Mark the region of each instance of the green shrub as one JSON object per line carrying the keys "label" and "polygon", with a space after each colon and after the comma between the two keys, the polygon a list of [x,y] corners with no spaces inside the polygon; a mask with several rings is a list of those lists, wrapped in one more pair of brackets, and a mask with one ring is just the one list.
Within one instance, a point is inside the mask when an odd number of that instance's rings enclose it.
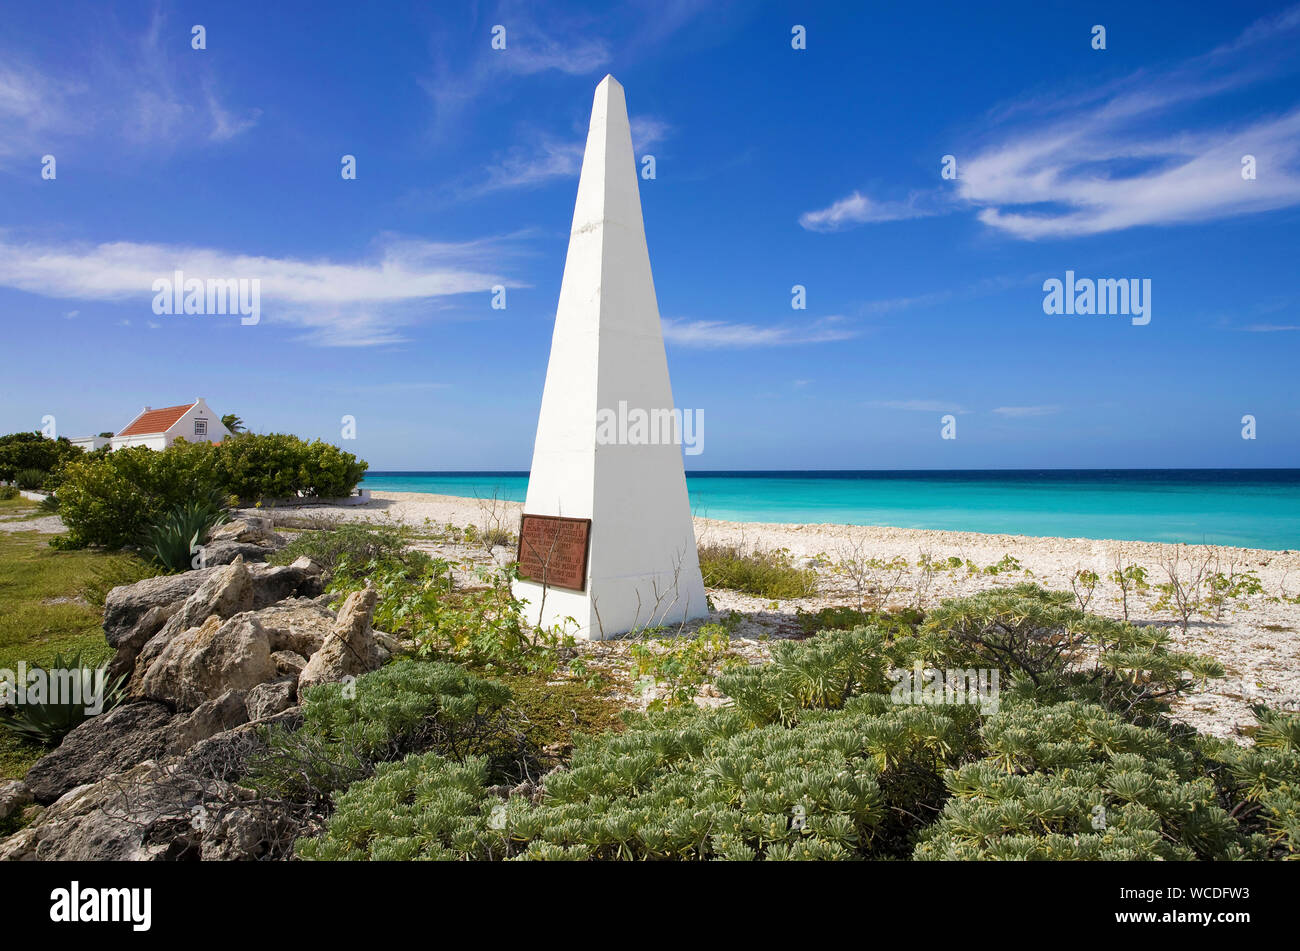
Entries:
{"label": "green shrub", "polygon": [[181,572],[196,567],[196,555],[202,542],[213,528],[225,521],[227,517],[220,492],[216,492],[206,498],[192,499],[175,507],[145,529],[140,545],[140,550],[155,563],[172,572]]}
{"label": "green shrub", "polygon": [[704,545],[699,547],[699,562],[706,586],[727,588],[775,600],[806,597],[815,594],[817,589],[817,576],[815,570],[796,568],[789,553],[784,550],[770,551],[745,551],[740,545]]}
{"label": "green shrub", "polygon": [[702,624],[693,637],[649,638],[634,642],[630,649],[636,672],[643,682],[667,685],[665,695],[649,702],[648,709],[656,710],[688,705],[693,703],[701,688],[718,665],[731,656],[731,636],[742,618],[737,612],[732,612],[724,623]]}
{"label": "green shrub", "polygon": [[1171,741],[1168,732],[1136,726],[1095,706],[1071,701],[1058,705],[1014,707],[987,718],[981,731],[986,745],[986,758],[949,771],[944,778],[952,796],[938,821],[923,833],[915,858],[944,860],[1013,859],[1173,860],[1238,858],[1259,849],[1261,841],[1244,836],[1219,802],[1214,783],[1204,776],[1197,756]]}
{"label": "green shrub", "polygon": [[0,436],[0,481],[14,481],[18,472],[25,470],[34,470],[50,474],[52,479],[64,463],[81,457],[83,453],[66,438],[50,439],[37,432],[25,432]]}
{"label": "green shrub", "polygon": [[296,732],[277,727],[268,733],[266,750],[253,758],[247,781],[265,794],[296,801],[321,801],[372,772],[376,764],[419,751],[435,750],[458,759],[473,755],[499,756],[504,768],[519,752],[517,735],[509,729],[502,711],[512,696],[505,686],[475,676],[454,665],[400,659],[351,683],[320,684],[307,690],[303,705],[304,723]]}
{"label": "green shrub", "polygon": [[372,565],[398,566],[417,570],[428,562],[428,556],[421,552],[407,550],[414,536],[411,529],[403,525],[371,525],[343,522],[330,529],[304,531],[271,559],[278,564],[288,564],[300,557],[307,556],[323,567],[328,574],[358,572]]}
{"label": "green shrub", "polygon": [[20,493],[18,487],[3,484],[0,488],[0,501],[8,501],[19,497]]}
{"label": "green shrub", "polygon": [[325,498],[348,496],[363,477],[368,465],[340,448],[318,440],[309,443],[293,435],[240,433],[224,440],[217,448],[221,485],[244,500],[290,498],[300,495]]}
{"label": "green shrub", "polygon": [[[108,682],[103,669],[85,665],[78,652],[65,659],[62,654],[56,654],[50,667],[44,671],[49,694],[43,697],[33,697],[30,675],[36,672],[29,670],[28,695],[25,703],[17,704],[8,695],[0,706],[0,725],[10,732],[29,740],[46,745],[55,744],[90,716],[110,710],[121,701],[124,676]],[[6,695],[13,685],[6,682],[0,689]],[[98,707],[97,711],[88,712],[88,707]]]}
{"label": "green shrub", "polygon": [[380,628],[415,641],[421,657],[451,660],[494,671],[553,672],[570,653],[575,640],[562,626],[540,630],[526,625],[521,614],[522,602],[515,597],[510,583],[515,573],[486,568],[480,571],[480,585],[470,590],[456,590],[452,585],[449,562],[410,551],[405,562],[377,561],[354,565],[350,562],[336,572],[328,590],[341,597],[369,583],[380,594],[373,622]]}
{"label": "green shrub", "polygon": [[929,614],[918,638],[921,657],[939,667],[996,667],[1012,680],[1012,691],[1046,702],[1065,699],[1089,700],[1137,722],[1150,722],[1168,711],[1171,700],[1205,679],[1224,676],[1222,666],[1209,657],[1169,651],[1170,635],[1162,628],[1129,624],[1085,613],[1073,606],[1071,593],[1049,592],[1029,582],[1009,588],[988,590],[967,598],[947,601]]}
{"label": "green shrub", "polygon": [[[690,707],[627,717],[628,730],[581,742],[568,767],[549,774],[539,792],[501,795],[483,762],[439,750],[386,765],[342,794],[323,832],[297,845],[302,858],[617,859],[1038,858],[1209,859],[1290,855],[1299,826],[1300,730],[1295,718],[1262,714],[1255,751],[1202,739],[1163,716],[1168,700],[1191,685],[1175,668],[1205,666],[1204,659],[1172,653],[1158,635],[1084,615],[1069,606],[1071,595],[1022,586],[945,604],[921,625],[869,626],[776,643],[770,664],[730,670],[716,680],[733,705],[708,712]],[[919,663],[944,668],[990,665],[1012,684],[994,708],[937,696],[917,704],[896,695],[897,670]]]}
{"label": "green shrub", "polygon": [[367,465],[350,454],[321,442],[307,443],[293,436],[241,434],[218,444],[177,442],[161,452],[138,446],[101,455],[80,453],[60,470],[60,513],[69,530],[58,543],[64,547],[104,546],[117,549],[137,540],[146,528],[180,505],[212,497],[214,493],[233,494],[244,499],[306,495],[346,495],[357,484]]}
{"label": "green shrub", "polygon": [[164,513],[194,499],[208,499],[219,489],[213,447],[207,443],[189,443],[179,440],[163,452],[141,447],[120,449],[98,458],[88,456],[68,463],[63,469],[63,482],[58,491],[61,516],[69,531],[60,543],[65,547],[103,546],[117,549],[137,541],[148,525],[160,519]]}
{"label": "green shrub", "polygon": [[37,469],[22,469],[15,473],[14,480],[19,489],[33,491],[41,488],[48,476],[47,472]]}

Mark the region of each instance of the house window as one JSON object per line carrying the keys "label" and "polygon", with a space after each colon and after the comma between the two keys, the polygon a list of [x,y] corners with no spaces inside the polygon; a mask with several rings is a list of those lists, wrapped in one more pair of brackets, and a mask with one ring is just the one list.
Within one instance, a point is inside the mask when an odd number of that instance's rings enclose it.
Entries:
{"label": "house window", "polygon": [[194,435],[199,436],[205,436],[207,433],[207,419],[196,419],[194,422]]}

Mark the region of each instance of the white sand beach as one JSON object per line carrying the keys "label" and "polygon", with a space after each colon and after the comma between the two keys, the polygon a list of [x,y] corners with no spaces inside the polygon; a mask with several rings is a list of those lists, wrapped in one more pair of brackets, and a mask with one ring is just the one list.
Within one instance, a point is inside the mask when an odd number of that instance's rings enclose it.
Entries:
{"label": "white sand beach", "polygon": [[[859,587],[893,606],[931,607],[945,599],[1030,580],[1049,588],[1068,591],[1076,571],[1089,569],[1102,577],[1087,606],[1090,611],[1118,619],[1124,617],[1120,588],[1106,578],[1118,563],[1142,565],[1152,586],[1167,580],[1167,563],[1177,555],[1185,566],[1209,559],[1215,571],[1254,572],[1264,591],[1231,601],[1217,617],[1193,617],[1185,633],[1172,612],[1152,610],[1158,596],[1154,590],[1129,597],[1129,619],[1169,627],[1177,649],[1212,655],[1225,666],[1228,675],[1182,703],[1176,715],[1203,731],[1223,736],[1235,735],[1238,726],[1254,723],[1248,707],[1253,701],[1300,708],[1300,604],[1285,600],[1300,595],[1300,552],[1070,538],[1035,537],[859,526],[745,523],[695,518],[695,531],[699,544],[739,544],[747,548],[788,551],[795,562],[817,570],[820,592],[813,597],[774,602],[727,590],[709,589],[716,619],[735,609],[746,616],[733,640],[752,649],[745,654],[761,655],[768,639],[803,635],[795,614],[833,605],[857,605]],[[295,507],[294,514],[326,520],[394,521],[418,529],[438,529],[448,525],[517,531],[522,504],[407,492],[374,492],[368,505]],[[870,572],[855,579],[833,569],[836,563],[904,559],[908,567]],[[918,567],[922,554],[934,562],[960,558],[963,567],[928,572]],[[983,569],[1001,562],[1009,555],[1019,566],[987,574]],[[620,644],[607,642],[591,650],[620,652]],[[967,561],[982,570],[972,574]]]}

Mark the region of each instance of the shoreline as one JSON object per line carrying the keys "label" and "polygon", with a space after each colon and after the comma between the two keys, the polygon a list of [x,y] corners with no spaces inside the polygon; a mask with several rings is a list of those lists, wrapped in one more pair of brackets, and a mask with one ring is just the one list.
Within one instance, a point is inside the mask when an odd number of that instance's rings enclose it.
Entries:
{"label": "shoreline", "polygon": [[[698,545],[722,544],[769,551],[785,550],[795,565],[817,571],[819,591],[814,596],[777,602],[727,589],[709,588],[713,622],[725,619],[733,610],[744,616],[732,639],[763,653],[773,639],[803,637],[798,613],[855,604],[863,597],[864,581],[836,570],[836,564],[904,559],[905,569],[873,568],[865,585],[888,606],[931,608],[944,600],[1029,581],[1050,589],[1070,592],[1076,571],[1094,571],[1101,577],[1084,608],[1091,613],[1123,619],[1122,591],[1108,576],[1118,564],[1143,566],[1151,589],[1142,595],[1129,594],[1128,617],[1135,624],[1159,626],[1169,631],[1173,649],[1212,656],[1224,665],[1227,674],[1179,702],[1174,715],[1205,733],[1240,739],[1242,729],[1254,724],[1249,705],[1261,701],[1300,710],[1300,552],[1221,546],[1013,535],[849,525],[736,522],[696,517],[694,523]],[[266,510],[261,514],[292,513],[323,521],[391,521],[433,533],[450,525],[501,529],[516,534],[523,503],[430,494],[372,490],[372,502],[351,507],[310,504]],[[1172,611],[1157,609],[1155,586],[1167,580],[1170,560],[1177,554],[1180,572],[1196,563],[1209,572],[1251,572],[1262,590],[1233,600],[1215,615],[1193,617],[1185,632]],[[923,552],[935,561],[959,558],[962,565],[927,571],[918,566]],[[601,641],[592,650],[623,650],[627,641]],[[458,550],[434,545],[438,554],[455,559]],[[689,635],[700,625],[693,623],[681,631]]]}
{"label": "shoreline", "polygon": [[[1144,549],[1208,548],[1247,556],[1294,559],[1291,570],[1300,571],[1300,549],[1272,549],[1226,545],[1103,538],[975,532],[962,530],[916,528],[829,522],[775,522],[720,519],[694,514],[693,519],[697,529],[697,541],[702,541],[699,528],[735,528],[752,529],[762,534],[775,533],[803,538],[810,535],[883,534],[910,538],[918,542],[927,540],[970,545],[1020,545],[1057,542],[1074,546],[1099,546]],[[447,521],[460,524],[457,520],[496,509],[498,518],[508,513],[517,521],[524,503],[509,500],[447,495],[434,493],[371,489],[371,503],[344,507],[312,502],[280,508],[296,510],[334,510],[361,513],[402,513],[398,516],[416,528],[427,517],[445,513]],[[418,520],[410,521],[418,503],[422,506]]]}

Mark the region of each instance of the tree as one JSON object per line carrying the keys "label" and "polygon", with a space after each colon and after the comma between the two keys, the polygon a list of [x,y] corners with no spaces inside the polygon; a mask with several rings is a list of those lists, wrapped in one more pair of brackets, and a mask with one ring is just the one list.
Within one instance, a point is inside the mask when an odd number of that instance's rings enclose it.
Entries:
{"label": "tree", "polygon": [[0,436],[0,481],[12,481],[19,471],[31,469],[50,474],[55,474],[65,462],[79,458],[83,453],[64,436],[57,439],[48,439],[38,432],[26,432]]}
{"label": "tree", "polygon": [[224,426],[233,433],[239,433],[245,431],[246,427],[243,420],[235,414],[226,414],[221,419]]}

